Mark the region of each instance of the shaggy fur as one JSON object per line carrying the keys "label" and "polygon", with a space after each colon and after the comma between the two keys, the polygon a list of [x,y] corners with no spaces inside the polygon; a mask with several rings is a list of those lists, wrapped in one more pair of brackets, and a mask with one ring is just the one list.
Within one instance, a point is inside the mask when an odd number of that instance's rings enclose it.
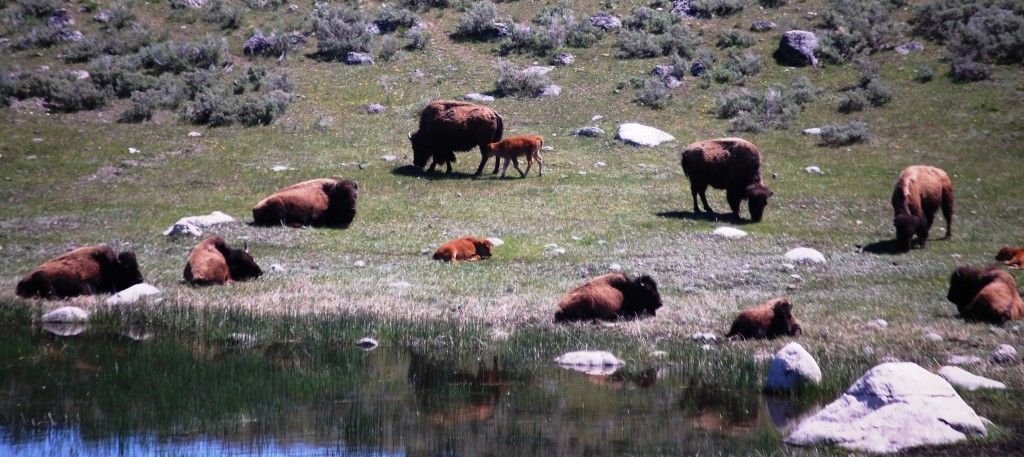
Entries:
{"label": "shaggy fur", "polygon": [[1024,264],[1024,248],[1016,248],[1004,247],[996,254],[996,260],[1003,261],[1004,264],[1013,268],[1021,268]]}
{"label": "shaggy fur", "polygon": [[269,226],[284,225],[295,227],[307,226],[347,228],[356,216],[356,203],[358,192],[358,186],[354,181],[335,178],[324,178],[306,181],[280,190],[259,202],[252,210],[255,225]]}
{"label": "shaggy fur", "polygon": [[134,253],[128,251],[117,254],[108,246],[89,246],[79,248],[46,262],[22,279],[16,286],[16,295],[28,298],[34,297],[56,299],[107,292],[115,293],[144,281]]}
{"label": "shaggy fur", "polygon": [[646,275],[632,280],[622,273],[610,273],[598,277],[577,288],[562,298],[558,305],[554,320],[556,322],[592,320],[616,320],[620,318],[631,318],[643,316],[656,316],[656,310],[662,306],[661,298],[654,280]]}
{"label": "shaggy fur", "polygon": [[913,238],[916,236],[922,249],[926,247],[929,231],[932,225],[936,211],[940,208],[946,221],[945,239],[950,238],[954,204],[952,184],[946,173],[938,168],[927,166],[911,166],[902,171],[896,184],[892,197],[892,204],[894,211],[894,224],[896,231],[898,248],[903,252],[911,250]]}
{"label": "shaggy fur", "polygon": [[471,237],[465,237],[450,241],[440,246],[433,255],[433,260],[441,260],[449,262],[460,260],[478,260],[492,257],[492,243],[488,240]]}
{"label": "shaggy fur", "polygon": [[[452,171],[452,162],[456,161],[454,151],[466,151],[479,146],[482,158],[476,174],[481,174],[487,160],[484,150],[487,144],[501,140],[503,133],[503,118],[490,108],[465,102],[440,100],[431,103],[422,110],[420,115],[419,130],[409,135],[414,157],[413,164],[421,169],[431,160],[429,171],[434,171],[436,165],[442,163],[446,165],[448,174]],[[493,173],[497,173],[499,164],[496,159]]]}
{"label": "shaggy fur", "polygon": [[[540,151],[544,144],[544,139],[539,136],[518,136],[506,138],[500,141],[488,144],[484,149],[485,162],[489,157],[496,157],[504,160],[501,177],[505,177],[510,161],[523,178],[528,174],[533,164],[534,160],[538,161],[539,171],[538,176],[543,176],[543,160],[540,154]],[[518,161],[518,157],[526,157],[528,164],[525,172],[520,169]]]}
{"label": "shaggy fur", "polygon": [[208,238],[195,247],[192,251],[183,272],[184,279],[186,283],[197,286],[218,285],[231,282],[258,278],[263,273],[251,256],[244,250],[232,248],[220,237],[214,236]]}
{"label": "shaggy fur", "polygon": [[740,313],[733,322],[726,336],[733,339],[764,338],[773,339],[780,336],[794,336],[802,334],[802,328],[799,322],[792,314],[792,305],[788,298],[783,297],[770,300],[753,309],[749,309]]}
{"label": "shaggy fur", "polygon": [[1013,276],[995,266],[982,270],[978,270],[967,266],[963,266],[956,269],[951,276],[947,300],[955,304],[961,316],[967,320],[1002,324],[1009,320],[1016,320],[1024,318],[1024,305],[1018,291]]}
{"label": "shaggy fur", "polygon": [[690,181],[694,213],[700,213],[697,200],[699,194],[705,213],[714,214],[707,202],[705,193],[708,186],[718,189],[725,189],[728,203],[734,217],[739,219],[739,211],[742,200],[747,200],[752,222],[761,221],[769,197],[774,194],[763,183],[760,171],[761,155],[757,147],[745,140],[738,138],[723,138],[721,139],[700,141],[689,144],[681,156],[681,166]]}

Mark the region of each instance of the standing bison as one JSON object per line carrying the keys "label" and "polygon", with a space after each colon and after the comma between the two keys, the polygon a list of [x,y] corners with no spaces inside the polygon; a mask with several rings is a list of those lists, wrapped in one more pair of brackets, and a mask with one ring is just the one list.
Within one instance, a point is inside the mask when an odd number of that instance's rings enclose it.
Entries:
{"label": "standing bison", "polygon": [[752,222],[758,222],[762,219],[768,198],[774,193],[763,184],[760,171],[761,159],[759,150],[748,141],[738,138],[723,138],[721,139],[700,141],[689,144],[681,156],[681,166],[690,181],[694,212],[699,214],[697,199],[699,195],[705,211],[710,214],[714,214],[707,202],[705,193],[708,186],[718,189],[725,189],[728,203],[734,217],[738,220],[741,200],[747,200]]}
{"label": "standing bison", "polygon": [[88,246],[79,248],[48,261],[29,274],[16,285],[16,295],[27,298],[37,297],[51,299],[57,299],[105,292],[114,293],[143,282],[135,254],[129,251],[117,254],[108,246]]}
{"label": "standing bison", "polygon": [[926,246],[929,231],[933,223],[935,212],[941,207],[946,223],[945,239],[950,238],[954,204],[952,184],[947,174],[941,169],[928,166],[910,166],[902,171],[896,184],[892,197],[892,204],[894,211],[894,225],[896,232],[898,248],[904,253],[911,249],[915,234],[923,250]]}
{"label": "standing bison", "polygon": [[246,250],[229,247],[221,237],[214,236],[208,238],[195,247],[192,251],[183,272],[185,282],[192,285],[200,286],[224,284],[233,281],[239,281],[258,278],[263,272]]}
{"label": "standing bison", "polygon": [[965,319],[1000,324],[1010,320],[1024,319],[1024,304],[1020,296],[1013,276],[995,266],[982,270],[963,266],[956,269],[951,276],[947,299],[956,305],[961,316]]}
{"label": "standing bison", "polygon": [[754,308],[743,311],[735,319],[726,336],[731,339],[765,338],[772,339],[781,336],[794,336],[802,334],[802,328],[799,322],[792,314],[792,305],[788,298],[783,297],[770,300]]}
{"label": "standing bison", "polygon": [[560,322],[594,320],[616,320],[620,318],[633,318],[647,315],[655,316],[656,310],[663,305],[655,281],[647,275],[632,279],[621,273],[610,273],[598,277],[575,289],[561,299],[554,319],[556,323]]}
{"label": "standing bison", "polygon": [[358,186],[354,181],[335,178],[324,178],[306,181],[280,190],[259,202],[252,210],[255,224],[265,226],[286,225],[294,227],[308,226],[347,228],[355,217]]}
{"label": "standing bison", "polygon": [[[429,171],[434,171],[437,164],[444,163],[449,174],[452,170],[451,163],[457,160],[454,151],[467,151],[478,146],[481,152],[481,161],[475,175],[480,175],[486,163],[485,147],[490,143],[500,141],[503,134],[503,119],[494,110],[488,107],[457,101],[435,101],[426,106],[420,114],[419,130],[409,135],[413,151],[413,164],[422,169],[431,160]],[[496,158],[494,172],[498,172],[498,162]]]}

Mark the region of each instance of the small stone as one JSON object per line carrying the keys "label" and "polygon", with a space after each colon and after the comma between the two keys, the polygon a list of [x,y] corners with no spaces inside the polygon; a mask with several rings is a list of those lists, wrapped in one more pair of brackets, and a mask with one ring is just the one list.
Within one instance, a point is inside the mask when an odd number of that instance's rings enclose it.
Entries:
{"label": "small stone", "polygon": [[120,291],[105,300],[106,305],[122,305],[135,303],[144,298],[159,295],[160,290],[150,284],[140,283]]}
{"label": "small stone", "polygon": [[602,136],[606,133],[604,130],[596,126],[588,126],[577,129],[570,135],[574,136],[597,137]]}
{"label": "small stone", "polygon": [[490,242],[492,245],[492,247],[498,247],[504,245],[505,243],[502,239],[495,237],[490,237],[485,239]]}
{"label": "small stone", "polygon": [[793,271],[796,269],[795,265],[787,263],[788,264],[782,264],[781,267],[783,271]]}
{"label": "small stone", "polygon": [[40,138],[37,137],[30,140],[34,143],[40,143],[44,141],[42,138]]}
{"label": "small stone", "polygon": [[761,33],[770,31],[776,28],[776,24],[774,22],[761,20],[752,23],[750,29],[751,31]]}
{"label": "small stone", "polygon": [[201,137],[202,135],[203,134],[197,131],[190,131],[188,134],[189,137]]}
{"label": "small stone", "polygon": [[609,270],[615,272],[621,272],[623,271],[623,267],[618,263],[613,263],[609,265]]}
{"label": "small stone", "polygon": [[606,31],[622,28],[621,20],[606,12],[600,12],[588,18],[591,24]]}
{"label": "small stone", "polygon": [[366,264],[365,263],[364,261],[360,260],[353,263],[353,265],[357,268],[364,268]]}
{"label": "small stone", "polygon": [[804,169],[805,173],[814,174],[823,174],[823,172],[819,167],[815,166],[809,166]]}
{"label": "small stone", "polygon": [[270,271],[273,272],[284,272],[285,269],[281,264],[275,263],[270,266]]}
{"label": "small stone", "polygon": [[747,236],[749,234],[742,230],[736,228],[730,227],[720,227],[714,230],[713,234],[720,237],[731,239],[739,239]]}
{"label": "small stone", "polygon": [[700,289],[694,286],[688,286],[683,289],[683,293],[690,294],[696,294],[700,292]]}
{"label": "small stone", "polygon": [[591,121],[598,121],[603,119],[605,117],[601,115],[594,115],[593,117],[592,115]]}
{"label": "small stone", "polygon": [[609,352],[605,351],[575,351],[563,354],[555,358],[555,362],[560,365],[583,366],[589,367],[598,366],[620,366],[625,364],[624,360],[619,359]]}
{"label": "small stone", "polygon": [[883,319],[876,319],[871,321],[866,324],[867,328],[875,330],[880,330],[884,329],[888,327],[888,322]]}
{"label": "small stone", "polygon": [[560,86],[552,84],[541,89],[539,89],[535,95],[538,97],[555,97],[560,95],[562,89]]}
{"label": "small stone", "polygon": [[492,96],[486,95],[478,93],[471,93],[463,96],[463,100],[477,102],[492,102],[496,99]]}
{"label": "small stone", "polygon": [[995,349],[991,354],[989,358],[990,363],[1005,364],[1015,363],[1018,359],[1017,352],[1014,347],[1006,344],[1002,344]]}
{"label": "small stone", "polygon": [[656,351],[652,351],[649,355],[651,358],[660,359],[664,359],[668,357],[668,352],[660,350],[654,350]]}
{"label": "small stone", "polygon": [[710,351],[712,347],[710,344],[705,344],[701,346],[702,350],[706,351]]}
{"label": "small stone", "polygon": [[293,169],[284,164],[277,164],[273,166],[272,165],[271,170],[277,172],[291,170]]}
{"label": "small stone", "polygon": [[373,338],[368,337],[364,337],[356,342],[356,346],[362,349],[367,351],[375,349],[379,344],[377,340]]}
{"label": "small stone", "polygon": [[808,128],[803,130],[802,133],[805,135],[816,136],[820,136],[822,133],[822,129],[818,127],[813,127],[815,128]]}
{"label": "small stone", "polygon": [[349,65],[370,65],[374,64],[374,59],[369,54],[356,52],[348,52],[345,57],[344,62]]}
{"label": "small stone", "polygon": [[939,342],[943,341],[943,337],[940,335],[931,331],[926,331],[924,334],[924,339],[929,340],[927,341]]}
{"label": "small stone", "polygon": [[898,46],[894,50],[899,54],[904,55],[909,54],[912,52],[920,52],[924,50],[924,46],[920,42],[914,41]]}
{"label": "small stone", "polygon": [[595,163],[595,167],[598,168],[603,168],[607,166],[607,164],[606,163],[602,161],[599,161]]}
{"label": "small stone", "polygon": [[134,147],[130,147],[129,146],[128,151],[131,154],[135,154],[141,151]]}
{"label": "small stone", "polygon": [[397,160],[397,156],[391,155],[385,155],[380,157],[380,161],[381,160],[385,162],[393,162]]}
{"label": "small stone", "polygon": [[566,249],[564,248],[556,248],[551,251],[553,255],[559,256],[557,255],[562,255],[566,253]]}
{"label": "small stone", "polygon": [[796,263],[822,263],[826,261],[825,256],[820,252],[811,248],[802,247],[796,248],[789,251],[785,254],[785,258],[790,261]]}
{"label": "small stone", "polygon": [[383,105],[375,103],[371,103],[364,106],[365,109],[368,114],[378,114],[387,110]]}
{"label": "small stone", "polygon": [[958,367],[952,366],[944,366],[937,373],[952,385],[956,387],[960,387],[970,391],[981,389],[993,389],[1002,390],[1007,388],[1004,383],[970,373]]}
{"label": "small stone", "polygon": [[790,278],[797,282],[803,282],[803,277],[798,274],[793,274],[789,276],[791,277]]}
{"label": "small stone", "polygon": [[692,335],[691,340],[702,343],[708,343],[717,341],[718,339],[716,335],[712,333],[703,332],[699,332]]}
{"label": "small stone", "polygon": [[969,365],[981,363],[983,361],[980,357],[969,355],[965,356],[961,355],[948,356],[946,364],[949,365]]}
{"label": "small stone", "polygon": [[565,52],[555,55],[551,60],[551,64],[558,66],[568,66],[574,64],[575,58],[572,54]]}

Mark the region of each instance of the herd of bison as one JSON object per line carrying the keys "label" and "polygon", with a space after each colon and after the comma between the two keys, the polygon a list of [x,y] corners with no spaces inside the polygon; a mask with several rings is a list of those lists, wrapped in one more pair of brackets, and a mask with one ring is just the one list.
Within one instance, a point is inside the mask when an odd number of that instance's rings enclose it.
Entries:
{"label": "herd of bison", "polygon": [[[502,117],[489,107],[454,101],[435,101],[424,108],[420,115],[419,130],[409,135],[414,157],[413,164],[422,169],[429,160],[431,173],[441,163],[451,172],[456,152],[479,148],[482,160],[475,173],[479,176],[490,157],[495,159],[494,174],[503,159],[505,170],[511,162],[524,178],[536,160],[542,176],[541,136],[521,136],[502,139],[504,127]],[[698,195],[706,213],[713,214],[705,195],[708,186],[725,190],[732,217],[739,220],[740,204],[746,199],[751,221],[760,221],[772,191],[762,182],[760,152],[752,143],[736,137],[694,142],[681,153],[681,165],[691,187],[694,213],[700,213]],[[16,286],[17,296],[55,299],[103,292],[118,292],[143,281],[134,252],[116,253],[108,246],[87,246],[48,261],[24,277]],[[252,209],[254,226],[306,226],[347,228],[355,217],[358,185],[350,180],[329,178],[309,180],[283,189],[257,203]],[[654,315],[662,303],[655,280],[648,276],[632,278],[619,272],[598,276],[567,294],[558,304],[554,322],[628,319]],[[936,212],[941,209],[946,222],[945,239],[952,234],[953,192],[951,181],[943,170],[928,166],[911,166],[901,172],[892,196],[897,247],[902,253],[910,250],[915,240],[924,249]],[[995,266],[980,270],[964,266],[953,271],[947,296],[965,319],[997,323],[1024,318],[1024,306],[1012,275]],[[258,278],[263,272],[246,249],[231,248],[222,238],[214,236],[202,241],[192,251],[183,271],[184,282],[198,287]],[[788,298],[776,298],[738,315],[726,336],[733,338],[771,338],[802,333]],[[469,237],[448,242],[439,247],[432,258],[446,262],[485,259],[492,255],[491,241]],[[995,258],[1019,269],[1024,261],[1024,249],[1003,248]],[[520,156],[528,160],[526,173],[519,169]]]}

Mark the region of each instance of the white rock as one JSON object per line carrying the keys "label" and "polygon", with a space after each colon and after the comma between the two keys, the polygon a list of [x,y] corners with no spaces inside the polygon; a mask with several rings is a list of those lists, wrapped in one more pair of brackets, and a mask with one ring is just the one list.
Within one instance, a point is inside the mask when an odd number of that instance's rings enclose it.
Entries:
{"label": "white rock", "polygon": [[292,168],[286,165],[282,164],[277,164],[273,166],[272,165],[271,170],[278,172],[283,171],[292,170]]}
{"label": "white rock", "polygon": [[717,341],[717,336],[712,333],[703,332],[699,332],[692,335],[691,339],[694,341],[704,343]]}
{"label": "white rock", "polygon": [[74,336],[83,333],[88,329],[88,325],[83,322],[45,322],[41,325],[43,330],[55,335],[62,336]]}
{"label": "white rock", "polygon": [[705,344],[701,346],[702,350],[706,351],[710,351],[712,347],[710,344]]}
{"label": "white rock", "polygon": [[600,120],[604,118],[602,115],[594,115],[591,119],[591,121],[596,121]]}
{"label": "white rock", "polygon": [[275,272],[284,272],[285,269],[281,264],[275,263],[270,266],[270,271]]}
{"label": "white rock", "polygon": [[823,254],[815,249],[800,247],[801,248],[796,248],[789,251],[785,254],[785,258],[790,261],[796,263],[824,263],[826,260]]}
{"label": "white rock", "polygon": [[53,323],[67,323],[84,322],[88,320],[89,316],[88,312],[80,308],[72,306],[65,306],[45,314],[42,317],[42,322]]}
{"label": "white rock", "polygon": [[135,154],[139,152],[140,152],[140,150],[136,148],[132,147],[130,147],[129,146],[128,151],[131,154]]}
{"label": "white rock", "polygon": [[609,270],[615,272],[621,272],[623,271],[623,267],[618,263],[613,263],[609,265]]}
{"label": "white rock", "polygon": [[356,345],[360,348],[366,350],[371,350],[376,348],[379,344],[377,340],[373,338],[368,337],[364,337],[356,342]]}
{"label": "white rock", "polygon": [[804,169],[804,171],[810,174],[823,174],[823,172],[819,167],[815,166],[809,166]]}
{"label": "white rock", "polygon": [[632,145],[639,146],[653,147],[666,142],[675,141],[675,137],[665,132],[655,128],[636,123],[626,123],[619,126],[616,134],[616,138]]}
{"label": "white rock", "polygon": [[478,93],[471,93],[464,96],[463,95],[463,99],[467,101],[482,102],[491,102],[495,100],[493,96],[486,95]]}
{"label": "white rock", "polygon": [[562,255],[566,253],[566,249],[564,248],[556,248],[551,251],[551,253],[557,256],[558,255]]}
{"label": "white rock", "polygon": [[163,235],[172,236],[177,235],[200,236],[203,232],[200,228],[190,223],[175,223],[168,229],[163,232]]}
{"label": "white rock", "polygon": [[159,295],[162,292],[157,288],[148,284],[140,283],[123,290],[108,298],[104,301],[108,305],[121,305],[134,303],[146,297]]}
{"label": "white rock", "polygon": [[822,377],[821,371],[814,357],[803,348],[799,343],[791,342],[774,355],[764,388],[769,391],[782,391],[795,389],[808,384],[820,384]]}
{"label": "white rock", "polygon": [[923,338],[927,340],[935,342],[939,342],[943,341],[943,337],[940,335],[934,332],[930,331],[926,331],[924,334]]}
{"label": "white rock", "polygon": [[972,391],[979,389],[1007,389],[1004,383],[970,373],[958,367],[952,366],[944,366],[939,370],[938,374],[949,382],[952,386],[960,387]]}
{"label": "white rock", "polygon": [[491,237],[486,239],[488,241],[492,244],[493,247],[503,246],[501,245],[505,244],[503,240],[499,238],[495,237]]}
{"label": "white rock", "polygon": [[200,132],[196,131],[190,131],[188,134],[189,137],[199,137],[203,135]]}
{"label": "white rock", "polygon": [[548,73],[554,70],[556,68],[553,66],[546,66],[533,65],[526,67],[523,71],[523,73],[529,75],[543,75]]}
{"label": "white rock", "polygon": [[389,283],[389,287],[390,287],[402,290],[406,289],[412,286],[409,282],[403,281],[399,281],[395,282]]}
{"label": "white rock", "polygon": [[954,355],[947,358],[947,365],[967,365],[976,364],[982,362],[982,360],[980,357],[968,355],[969,356],[958,355]]}
{"label": "white rock", "polygon": [[802,132],[804,135],[819,136],[823,133],[821,128],[814,127],[816,128],[808,128],[803,130]]}
{"label": "white rock", "polygon": [[868,328],[876,330],[880,330],[884,329],[888,327],[888,322],[883,319],[876,319],[867,323]]}
{"label": "white rock", "polygon": [[181,224],[190,224],[195,227],[204,227],[221,224],[235,222],[234,218],[220,211],[214,211],[208,215],[196,216],[190,216],[179,219],[178,221],[162,233],[165,235],[169,235],[182,232],[175,232],[175,226]]}
{"label": "white rock", "polygon": [[360,260],[355,262],[354,263],[353,265],[357,268],[361,268],[365,267],[365,262]]}
{"label": "white rock", "polygon": [[649,356],[656,359],[663,359],[668,357],[668,352],[661,350],[655,350],[650,353]]}
{"label": "white rock", "polygon": [[605,351],[576,351],[563,354],[555,358],[555,362],[560,365],[566,366],[587,367],[616,367],[624,365],[624,361],[615,357],[612,353]]}
{"label": "white rock", "polygon": [[381,160],[385,162],[393,162],[397,160],[397,156],[391,155],[385,155],[380,157],[380,161]]}
{"label": "white rock", "polygon": [[1006,344],[1004,344],[997,347],[991,354],[989,358],[990,362],[1001,364],[1007,364],[1017,362],[1017,352],[1014,347]]}
{"label": "white rock", "polygon": [[599,161],[595,163],[595,167],[599,168],[603,168],[607,166],[607,164],[606,163],[602,161]]}
{"label": "white rock", "polygon": [[720,227],[714,230],[713,234],[722,237],[732,239],[737,239],[742,238],[748,235],[748,233],[742,230],[736,228],[730,227]]}
{"label": "white rock", "polygon": [[886,363],[874,367],[859,379],[838,399],[810,418],[802,422],[785,442],[796,445],[834,444],[844,448],[862,452],[894,452],[910,447],[951,443],[967,439],[965,432],[974,435],[986,435],[986,429],[980,417],[960,397],[947,381],[913,363]]}

